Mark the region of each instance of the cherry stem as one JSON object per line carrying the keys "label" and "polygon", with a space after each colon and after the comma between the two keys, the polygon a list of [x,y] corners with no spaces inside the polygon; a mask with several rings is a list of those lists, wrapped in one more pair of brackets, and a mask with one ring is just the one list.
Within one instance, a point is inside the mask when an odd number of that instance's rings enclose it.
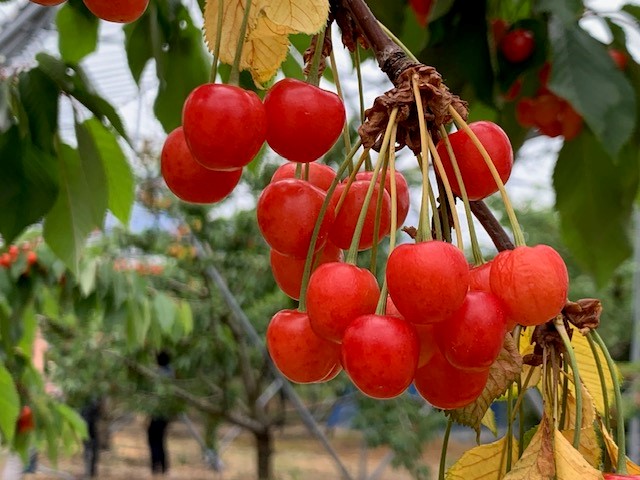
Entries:
{"label": "cherry stem", "polygon": [[369,149],[365,149],[360,156],[358,161],[354,167],[352,163],[349,167],[350,173],[346,181],[345,187],[341,194],[336,205],[335,211],[335,215],[337,215],[341,209],[344,202],[347,194],[357,174],[365,160],[368,157]]}
{"label": "cherry stem", "polygon": [[619,449],[617,462],[616,473],[623,474],[627,474],[626,453],[625,424],[620,384],[618,377],[616,373],[617,369],[615,364],[603,340],[597,331],[591,330],[588,335],[592,337],[596,344],[599,346],[605,357],[606,362],[609,369],[614,389],[616,408],[616,424],[617,432],[616,436],[617,444]]}
{"label": "cherry stem", "polygon": [[[512,465],[513,449],[513,422],[509,421],[507,424],[507,430],[506,434],[507,440],[506,465],[506,472],[508,473],[511,469]],[[507,418],[511,419],[514,411],[513,406],[513,392],[512,385],[510,385],[507,392]]]}
{"label": "cherry stem", "polygon": [[449,111],[458,127],[465,131],[484,159],[499,190],[513,231],[516,246],[522,246],[526,245],[523,234],[517,219],[516,215],[501,178],[490,156],[478,138],[468,125],[456,110],[450,104]]}
{"label": "cherry stem", "polygon": [[[384,197],[384,191],[388,166],[389,156],[389,152],[395,148],[389,148],[382,164],[379,175],[379,180],[376,182],[380,187],[376,202],[376,209],[373,234],[374,241],[371,248],[370,271],[375,277],[377,264],[377,256],[378,244],[377,240],[379,235],[382,213],[382,209]],[[392,132],[392,137],[390,140],[390,145],[395,145],[395,138],[393,135],[393,131],[397,131],[395,123]]]}
{"label": "cherry stem", "polygon": [[416,105],[420,131],[421,151],[420,159],[421,157],[422,190],[419,225],[416,241],[418,242],[432,239],[431,230],[429,220],[429,205],[428,201],[429,181],[429,152],[427,136],[426,122],[424,116],[424,111],[422,103],[421,96],[416,80],[415,75],[412,79],[412,87]]}
{"label": "cherry stem", "polygon": [[[320,82],[320,78],[319,67],[323,52],[324,41],[326,32],[326,25],[316,36],[316,41],[314,53],[308,76],[307,77],[307,83],[312,84],[310,85],[318,86]],[[336,73],[334,70],[334,74]]]}
{"label": "cherry stem", "polygon": [[210,83],[215,83],[217,78],[217,72],[219,60],[219,54],[221,46],[221,41],[223,24],[224,8],[224,0],[218,0],[218,9],[217,28],[214,49],[213,55],[213,59],[209,79]]}
{"label": "cherry stem", "polygon": [[569,357],[569,362],[573,375],[573,379],[575,390],[576,402],[575,425],[573,443],[574,448],[578,449],[580,445],[580,437],[582,426],[582,407],[583,403],[582,390],[582,383],[578,369],[578,365],[573,348],[566,329],[564,325],[564,320],[561,314],[554,320],[554,324],[563,342],[567,356]]}
{"label": "cherry stem", "polygon": [[449,417],[443,440],[439,465],[439,473],[438,480],[445,480],[446,458],[448,446],[449,438],[451,431],[453,423],[453,418]]}
{"label": "cherry stem", "polygon": [[330,203],[332,195],[340,181],[340,177],[347,169],[361,145],[361,141],[358,140],[338,169],[336,176],[328,189],[313,230],[303,272],[298,310],[301,312],[306,312],[306,293],[313,263],[315,248],[323,220]]}
{"label": "cherry stem", "polygon": [[468,196],[456,157],[446,130],[441,124],[440,129],[440,134],[449,155],[459,187],[464,206],[468,226],[475,265],[482,265],[484,261],[477,237]]}
{"label": "cherry stem", "polygon": [[[334,81],[336,88],[337,93],[340,99],[344,102],[344,98],[338,71],[337,64],[334,52],[331,48],[330,61],[331,67],[334,77]],[[342,133],[343,139],[345,146],[346,151],[349,151],[351,148],[351,141],[349,131],[349,123],[350,122],[346,121]]]}
{"label": "cherry stem", "polygon": [[[390,145],[390,137],[395,124],[398,111],[396,106],[392,111],[389,117],[389,122],[386,129],[379,154],[374,168],[373,173],[356,225],[352,240],[346,259],[346,263],[356,264],[359,243],[371,199],[377,183],[379,172]],[[377,242],[377,238],[373,238],[373,242]]]}
{"label": "cherry stem", "polygon": [[237,86],[239,85],[240,65],[243,50],[246,40],[246,35],[250,10],[251,10],[252,0],[246,0],[244,12],[239,34],[239,38],[231,71],[230,74],[228,84]]}
{"label": "cherry stem", "polygon": [[[427,185],[428,189],[429,201],[431,205],[432,211],[434,212],[433,219],[433,224],[435,228],[435,235],[436,239],[442,241],[443,239],[443,231],[441,223],[441,216],[438,207],[434,191],[430,181]],[[438,190],[439,195],[442,193]]]}
{"label": "cherry stem", "polygon": [[560,429],[565,429],[564,424],[565,426],[566,420],[567,409],[568,393],[568,385],[569,381],[568,372],[568,366],[566,362],[563,362],[563,372],[564,378],[563,376],[562,405],[562,410],[560,414],[560,419],[559,421]]}
{"label": "cherry stem", "polygon": [[534,367],[531,367],[528,372],[524,382],[521,385],[520,391],[516,400],[516,403],[514,407],[514,411],[511,417],[511,422],[515,422],[517,411],[521,405],[524,398],[524,395],[528,387],[534,371]]}
{"label": "cherry stem", "polygon": [[608,431],[610,428],[610,411],[608,393],[604,371],[602,363],[600,356],[597,352],[597,348],[595,343],[593,339],[589,334],[586,337],[589,343],[599,376],[602,393],[603,402],[604,410],[604,424]]}
{"label": "cherry stem", "polygon": [[354,52],[357,79],[358,81],[359,105],[360,109],[360,120],[363,124],[365,120],[365,112],[364,89],[363,84],[361,67],[360,62],[361,62],[360,55],[360,46],[356,44],[356,48]]}

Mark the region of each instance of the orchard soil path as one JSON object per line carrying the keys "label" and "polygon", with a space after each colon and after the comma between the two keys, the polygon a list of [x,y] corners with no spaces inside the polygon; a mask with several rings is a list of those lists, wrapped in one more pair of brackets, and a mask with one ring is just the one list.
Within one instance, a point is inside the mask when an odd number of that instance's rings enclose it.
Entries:
{"label": "orchard soil path", "polygon": [[[208,469],[204,463],[198,444],[190,435],[185,425],[180,422],[173,422],[169,428],[168,445],[171,466],[169,475],[163,478],[194,480],[255,480],[255,453],[252,436],[244,433],[238,436],[222,454],[224,469],[220,474]],[[319,442],[310,436],[302,426],[288,426],[275,434],[274,471],[277,480],[333,480],[339,477],[330,457],[322,448]],[[101,452],[98,478],[108,480],[124,479],[129,480],[152,479],[149,471],[144,418],[137,418],[112,436],[111,451]],[[361,460],[361,444],[360,435],[353,431],[338,429],[331,434],[331,442],[352,475],[357,479]],[[78,454],[71,458],[59,461],[58,469],[78,479],[82,478],[83,465],[82,455]],[[424,451],[424,460],[430,467],[433,474],[437,474],[440,443],[439,439],[428,444]],[[370,475],[389,451],[384,448],[367,450],[367,470]],[[389,465],[378,480],[408,480],[412,478],[405,470],[393,470]],[[472,443],[451,441],[447,463],[455,461]],[[26,480],[54,480],[62,477],[40,473],[25,476]]]}

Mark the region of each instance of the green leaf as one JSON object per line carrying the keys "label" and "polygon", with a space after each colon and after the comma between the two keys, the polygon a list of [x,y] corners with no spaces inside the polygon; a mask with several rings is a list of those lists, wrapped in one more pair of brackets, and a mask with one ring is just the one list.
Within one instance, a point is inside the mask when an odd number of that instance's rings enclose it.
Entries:
{"label": "green leaf", "polygon": [[177,309],[174,301],[166,295],[162,293],[158,293],[153,300],[153,310],[156,318],[161,328],[163,333],[170,333],[176,318],[176,313]]}
{"label": "green leaf", "polygon": [[13,439],[20,410],[20,399],[15,385],[13,379],[8,371],[3,364],[0,364],[0,392],[3,392],[0,396],[0,430],[5,440],[3,443],[11,444]]}
{"label": "green leaf", "polygon": [[66,2],[58,12],[56,18],[56,25],[59,33],[58,38],[58,47],[61,55],[64,60],[71,63],[78,63],[87,55],[96,50],[98,38],[98,28],[99,22],[98,18],[87,9],[82,2],[77,3],[73,2]]}
{"label": "green leaf", "polygon": [[182,124],[182,108],[185,100],[194,88],[208,81],[210,60],[203,46],[201,30],[195,26],[186,8],[181,5],[176,12],[176,20],[171,23],[172,30],[167,33],[161,31],[157,26],[152,28],[153,49],[156,62],[157,73],[160,83],[157,97],[153,109],[164,128],[168,133]]}
{"label": "green leaf", "polygon": [[55,157],[46,152],[41,150],[27,140],[21,138],[18,127],[14,126],[0,136],[0,168],[2,172],[0,179],[0,232],[4,238],[5,242],[10,243],[28,226],[42,218],[52,207],[58,194],[59,179]]}
{"label": "green leaf", "polygon": [[149,8],[142,17],[136,22],[128,24],[123,28],[125,35],[125,46],[129,68],[136,83],[140,82],[141,75],[149,60],[153,58],[153,49],[151,41],[151,22],[153,17]]}
{"label": "green leaf", "polygon": [[59,88],[42,70],[36,68],[19,74],[18,90],[20,102],[28,122],[28,127],[33,145],[47,152],[54,153],[54,135],[57,131],[58,123],[58,102]]}
{"label": "green leaf", "polygon": [[129,348],[133,350],[143,345],[151,322],[151,309],[149,300],[146,297],[141,299],[138,303],[132,299],[128,299],[127,304],[126,337]]}
{"label": "green leaf", "polygon": [[116,139],[97,119],[93,118],[86,121],[76,127],[78,142],[80,153],[83,157],[87,156],[93,158],[96,163],[100,163],[106,175],[106,184],[108,188],[108,208],[124,225],[128,223],[135,196],[135,181],[129,164],[121,148]]}
{"label": "green leaf", "polygon": [[537,11],[550,13],[558,18],[564,23],[569,25],[574,24],[579,20],[584,9],[583,1],[579,0],[539,0],[536,5],[536,9]]}
{"label": "green leaf", "polygon": [[10,109],[10,95],[9,82],[5,80],[0,80],[0,133],[4,133],[11,127],[12,123],[12,115]]}
{"label": "green leaf", "polygon": [[104,173],[92,158],[81,158],[77,150],[63,144],[60,148],[59,161],[60,183],[60,194],[52,209],[45,218],[44,229],[44,238],[54,253],[77,275],[79,271],[79,258],[87,236],[93,229],[102,225],[107,205],[107,191],[105,183],[100,184],[100,178],[104,179]]}
{"label": "green leaf", "polygon": [[91,258],[82,262],[78,277],[78,284],[83,297],[88,297],[95,289],[97,278],[98,258]]}
{"label": "green leaf", "polygon": [[70,427],[74,434],[79,438],[87,438],[87,428],[86,423],[80,415],[74,410],[68,406],[64,404],[60,403],[56,403],[56,409],[58,413]]}
{"label": "green leaf", "polygon": [[557,20],[551,19],[549,29],[552,54],[551,59],[553,66],[549,83],[549,87],[553,92],[569,101],[574,108],[583,116],[585,121],[591,128],[610,155],[615,156],[632,135],[636,122],[636,98],[635,93],[629,81],[616,67],[603,45],[584,31],[576,24],[566,25]]}
{"label": "green leaf", "polygon": [[632,206],[638,187],[638,150],[629,146],[615,159],[605,152],[602,144],[586,129],[578,138],[566,143],[561,151],[555,168],[553,181],[556,194],[556,208],[560,214],[562,237],[580,264],[592,274],[599,285],[604,285],[618,265],[633,253],[629,237],[629,228]]}
{"label": "green leaf", "polygon": [[189,303],[185,301],[181,301],[179,306],[178,313],[178,322],[182,327],[182,331],[185,335],[189,335],[193,330],[193,315],[191,307]]}

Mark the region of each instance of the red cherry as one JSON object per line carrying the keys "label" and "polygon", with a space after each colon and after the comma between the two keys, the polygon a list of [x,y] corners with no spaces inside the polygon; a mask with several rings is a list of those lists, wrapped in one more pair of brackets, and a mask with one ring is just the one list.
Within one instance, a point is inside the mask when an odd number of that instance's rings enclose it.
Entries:
{"label": "red cherry", "polygon": [[10,267],[12,263],[10,254],[8,253],[3,253],[0,257],[0,267],[6,268]]}
{"label": "red cherry", "polygon": [[520,94],[522,89],[523,83],[522,78],[518,78],[509,88],[503,95],[503,99],[508,102],[514,101]]}
{"label": "red cherry", "polygon": [[18,433],[27,433],[35,429],[35,423],[32,410],[29,406],[23,406],[20,413],[18,418],[16,427]]}
{"label": "red cherry", "polygon": [[531,56],[535,48],[535,38],[532,31],[520,28],[516,28],[506,33],[500,42],[499,48],[503,55],[509,62],[518,63],[525,61]]}
{"label": "red cherry", "polygon": [[296,383],[311,383],[323,381],[334,371],[340,363],[340,346],[317,336],[311,329],[308,314],[294,310],[282,310],[274,315],[268,326],[266,336],[267,347],[271,357],[275,364],[285,377]]}
{"label": "red cherry", "polygon": [[563,107],[563,100],[552,93],[546,93],[537,96],[534,101],[534,111],[533,116],[535,124],[539,127],[542,128],[552,125],[559,120],[559,117]]}
{"label": "red cherry", "polygon": [[194,89],[185,101],[183,109],[183,126],[187,142],[196,160],[206,167],[215,170],[235,170],[248,164],[256,155],[264,142],[266,134],[266,113],[260,98],[254,93],[235,86],[222,84],[205,84]]}
{"label": "red cherry", "polygon": [[210,170],[205,168],[195,160],[186,143],[183,128],[179,127],[171,132],[165,141],[161,155],[161,173],[169,189],[179,198],[187,202],[203,204],[217,202],[225,198],[237,186],[242,174],[242,169],[227,172]]}
{"label": "red cherry", "polygon": [[[257,217],[259,227],[267,243],[275,250],[282,254],[302,258],[306,258],[315,224],[325,197],[325,193],[308,182],[296,179],[285,179],[268,185],[261,194],[257,204]],[[318,251],[325,243],[334,218],[332,209],[328,208],[323,219],[314,251]]]}
{"label": "red cherry", "polygon": [[624,71],[626,68],[629,60],[626,53],[618,49],[613,48],[608,50],[608,53],[616,65],[619,70]]}
{"label": "red cherry", "polygon": [[[336,176],[336,172],[330,167],[326,165],[313,162],[315,163],[302,164],[302,174],[301,179],[305,179],[304,173],[308,168],[308,182],[326,192],[330,187]],[[292,162],[287,162],[279,167],[274,173],[271,179],[271,183],[287,178],[295,178],[295,172],[297,164]]]}
{"label": "red cherry", "polygon": [[336,94],[295,79],[285,78],[274,85],[267,93],[264,99],[267,121],[266,141],[274,151],[290,161],[306,163],[316,160],[329,151],[339,137],[344,127],[346,116],[343,102]]}
{"label": "red cherry", "polygon": [[[282,291],[290,297],[296,300],[300,298],[300,292],[305,263],[306,259],[283,255],[271,249],[270,258],[271,269],[275,280]],[[327,242],[323,248],[319,258],[315,257],[312,272],[320,265],[331,262],[338,262],[342,261],[342,251],[330,242]]]}
{"label": "red cherry", "polygon": [[334,367],[321,381],[321,383],[327,382],[333,379],[339,375],[339,374],[343,369],[341,363],[337,363]]}
{"label": "red cherry", "polygon": [[107,21],[121,23],[130,23],[140,18],[148,6],[149,0],[83,0],[88,9],[95,15],[100,18]]}
{"label": "red cherry", "polygon": [[[396,192],[397,204],[397,223],[399,226],[403,224],[408,214],[410,203],[410,197],[408,185],[404,175],[397,170],[395,173]],[[370,181],[373,177],[373,172],[360,172],[356,174],[356,180],[365,180]],[[391,175],[390,170],[388,170],[385,177],[385,188],[391,200]],[[380,174],[378,178],[382,178]]]}
{"label": "red cherry", "polygon": [[488,369],[496,359],[502,348],[506,331],[506,321],[503,303],[492,293],[476,291],[470,291],[467,295],[463,304],[447,321],[434,325],[436,341],[441,351],[449,363],[455,367],[463,370],[480,371]]}
{"label": "red cherry", "polygon": [[560,255],[551,247],[544,245],[539,245],[534,247],[522,246],[510,251],[503,251],[494,258],[490,276],[491,288],[494,294],[502,300],[506,307],[506,312],[509,317],[515,319],[519,324],[527,326],[535,326],[545,323],[559,314],[566,303],[568,288],[568,274],[566,266]]}
{"label": "red cherry", "polygon": [[28,251],[26,260],[28,266],[32,266],[34,264],[38,261],[38,256],[36,252],[32,251]]}
{"label": "red cherry", "polygon": [[491,262],[486,262],[484,264],[470,268],[469,287],[471,291],[476,291],[491,292],[490,285],[490,272],[492,264]]}
{"label": "red cherry", "polygon": [[[366,180],[356,180],[351,185],[340,209],[337,213],[330,234],[331,241],[344,250],[349,248],[355,231],[358,218],[362,209],[370,181]],[[374,232],[377,204],[381,189],[379,185],[375,185],[372,197],[368,207],[364,225],[358,246],[359,251],[371,248],[374,242]],[[383,188],[382,193],[382,208],[380,218],[380,224],[376,243],[380,242],[390,231],[390,199],[388,193]],[[334,211],[342,194],[346,187],[344,183],[338,185],[334,191],[331,201],[330,208]]]}
{"label": "red cherry", "polygon": [[419,324],[435,323],[445,320],[462,305],[469,287],[469,272],[468,265],[463,253],[457,248],[449,243],[438,241],[428,241],[415,244],[403,244],[395,248],[388,259],[386,274],[389,294],[397,308],[407,320]]}
{"label": "red cherry", "polygon": [[560,121],[562,125],[562,134],[566,141],[569,141],[577,137],[582,130],[583,126],[583,117],[566,101],[560,116]]}
{"label": "red cherry", "polygon": [[[468,195],[470,200],[478,200],[486,197],[496,192],[498,188],[485,161],[480,152],[465,131],[461,130],[449,135],[449,139]],[[513,164],[513,151],[508,136],[499,126],[492,122],[484,121],[479,121],[468,124],[487,151],[496,168],[503,183],[507,181],[510,175]],[[460,189],[445,142],[441,140],[437,146],[437,150],[442,160],[443,165],[453,191],[460,196]]]}
{"label": "red cherry", "polygon": [[489,370],[474,372],[467,371],[456,368],[447,362],[441,352],[436,351],[428,363],[416,371],[414,382],[416,388],[420,395],[435,407],[442,409],[452,409],[464,407],[474,401],[483,391],[489,376]]}
{"label": "red cherry", "polygon": [[420,347],[420,351],[418,363],[418,369],[428,363],[434,354],[439,348],[436,342],[435,333],[435,325],[422,325],[414,324],[418,335]]}
{"label": "red cherry", "polygon": [[419,353],[418,337],[414,327],[406,321],[396,317],[371,314],[357,317],[345,331],[342,346],[342,363],[345,370],[357,388],[370,397],[382,399],[398,396],[408,388],[412,381],[416,370]]}
{"label": "red cherry", "polygon": [[321,337],[336,342],[341,342],[345,331],[351,322],[359,316],[375,312],[380,292],[377,280],[369,270],[345,263],[334,262],[321,265],[311,276],[307,291],[306,301],[307,309],[313,330]]}
{"label": "red cherry", "polygon": [[530,127],[535,125],[534,113],[535,107],[535,100],[531,98],[521,98],[516,105],[516,111],[515,113],[517,122],[524,127]]}
{"label": "red cherry", "polygon": [[409,4],[415,15],[420,26],[425,27],[428,22],[428,18],[432,8],[433,4],[433,0],[409,0]]}
{"label": "red cherry", "polygon": [[626,475],[610,473],[604,473],[604,480],[640,480],[640,475]]}
{"label": "red cherry", "polygon": [[399,318],[404,318],[401,313],[397,310],[397,308],[393,302],[393,301],[389,295],[387,295],[387,297],[385,309],[385,315],[398,317]]}
{"label": "red cherry", "polygon": [[19,255],[20,251],[19,252],[19,247],[15,245],[10,245],[8,249],[8,253],[12,262],[16,261]]}
{"label": "red cherry", "polygon": [[34,3],[45,6],[55,6],[63,3],[67,0],[29,0],[33,3]]}

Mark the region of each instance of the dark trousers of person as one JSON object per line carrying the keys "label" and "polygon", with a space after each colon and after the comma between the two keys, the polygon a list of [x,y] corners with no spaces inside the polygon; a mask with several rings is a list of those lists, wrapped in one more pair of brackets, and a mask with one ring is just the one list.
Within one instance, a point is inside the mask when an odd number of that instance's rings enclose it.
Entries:
{"label": "dark trousers of person", "polygon": [[166,473],[168,469],[168,462],[165,449],[165,443],[166,431],[168,423],[167,419],[158,417],[153,417],[150,422],[148,429],[148,440],[151,456],[151,465],[152,473]]}

